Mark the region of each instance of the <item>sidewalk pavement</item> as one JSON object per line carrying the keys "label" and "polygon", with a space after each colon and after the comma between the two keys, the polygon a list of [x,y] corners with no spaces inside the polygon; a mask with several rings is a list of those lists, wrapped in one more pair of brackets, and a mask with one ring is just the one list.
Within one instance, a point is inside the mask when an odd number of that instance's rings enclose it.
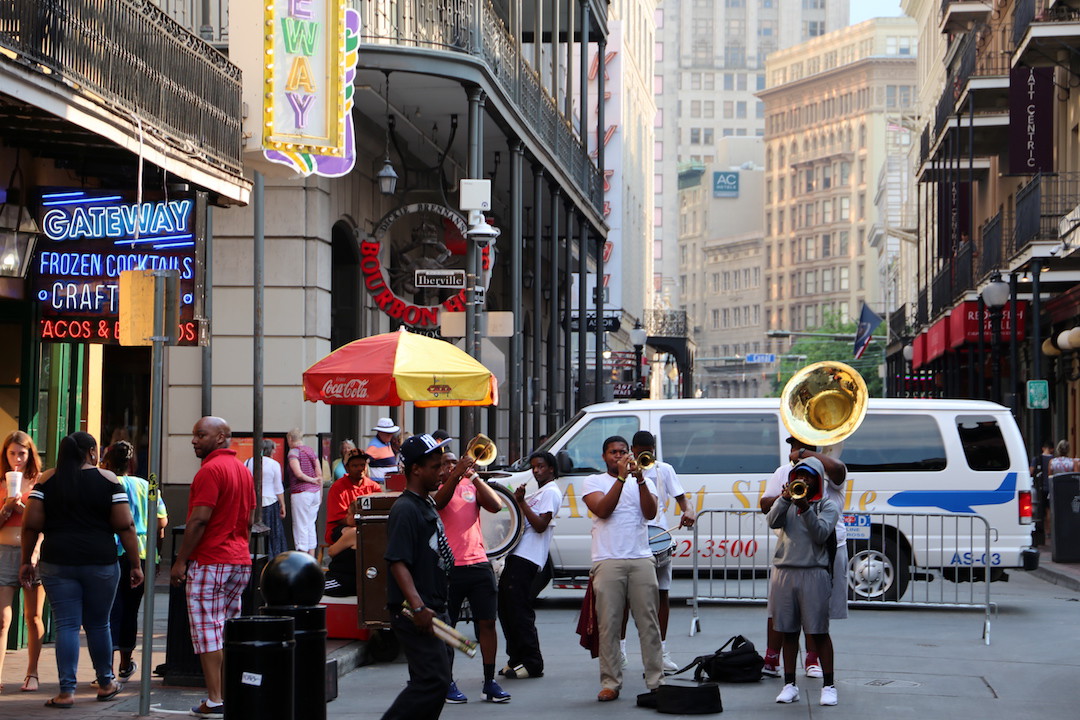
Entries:
{"label": "sidewalk pavement", "polygon": [[[3,674],[4,690],[0,698],[0,718],[17,718],[29,720],[56,718],[56,710],[44,707],[43,703],[57,693],[57,675],[52,646],[47,644],[42,656],[40,666],[40,691],[33,693],[23,693],[19,690],[26,666],[26,650],[9,651],[6,656]],[[96,689],[89,685],[94,675],[84,643],[80,657],[79,674],[81,682],[76,694],[77,712],[73,717],[101,720],[129,720],[138,714],[141,670],[141,649],[136,651],[136,661],[140,662],[140,669],[115,701],[95,702]],[[168,686],[163,685],[161,678],[154,677],[151,686],[151,712],[155,715],[184,715],[205,696],[203,689]],[[1044,547],[1040,569],[1030,573],[1021,573],[1080,593],[1080,564],[1060,564],[1049,561],[1049,550]],[[328,658],[338,659],[338,678],[369,662],[365,642],[330,640],[328,644]],[[156,589],[155,606],[154,665],[164,662],[168,603],[168,587],[160,584]],[[343,710],[332,703],[328,709],[334,715]],[[387,673],[392,667],[372,666]],[[398,680],[399,671],[394,669],[394,681]]]}
{"label": "sidewalk pavement", "polygon": [[[58,693],[57,674],[53,645],[45,645],[39,665],[40,689],[32,693],[19,692],[26,671],[27,653],[25,649],[6,652],[3,672],[3,691],[0,695],[0,718],[16,718],[29,720],[57,718],[56,709],[44,707],[44,703]],[[134,657],[140,668],[114,701],[96,702],[96,689],[89,684],[95,679],[93,669],[85,644],[85,635],[81,634],[82,643],[78,675],[80,682],[76,692],[76,713],[61,714],[66,717],[100,720],[129,720],[138,714],[142,668],[141,638]],[[151,712],[156,715],[169,714],[185,714],[205,696],[205,689],[164,685],[160,677],[154,676],[151,683]],[[165,654],[169,591],[166,574],[160,576],[155,588],[154,615],[153,666],[165,663]],[[337,659],[339,677],[368,662],[365,642],[345,640],[327,640],[328,659]]]}

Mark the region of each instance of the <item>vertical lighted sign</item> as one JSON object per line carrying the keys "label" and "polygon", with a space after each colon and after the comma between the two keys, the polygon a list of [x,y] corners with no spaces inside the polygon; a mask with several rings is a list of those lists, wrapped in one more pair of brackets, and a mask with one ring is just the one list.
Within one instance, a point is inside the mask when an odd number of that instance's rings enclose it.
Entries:
{"label": "vertical lighted sign", "polygon": [[266,160],[286,165],[304,175],[341,176],[351,171],[355,158],[351,111],[353,103],[353,82],[358,56],[360,17],[356,10],[346,9],[344,0],[268,0],[264,7],[264,39],[262,144]]}

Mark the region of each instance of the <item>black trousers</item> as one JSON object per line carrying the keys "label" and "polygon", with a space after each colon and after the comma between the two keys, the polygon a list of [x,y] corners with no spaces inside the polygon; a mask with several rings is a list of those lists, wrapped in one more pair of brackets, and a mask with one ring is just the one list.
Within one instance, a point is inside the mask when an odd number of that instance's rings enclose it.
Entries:
{"label": "black trousers", "polygon": [[120,578],[111,611],[110,620],[110,628],[114,651],[133,651],[137,645],[138,623],[138,615],[145,588],[145,582],[132,589],[130,582],[130,574],[131,566],[129,557],[126,553],[118,558],[120,569]]}
{"label": "black trousers", "polygon": [[[436,720],[440,715],[444,706],[447,689],[451,681],[450,665],[446,652],[446,644],[432,635],[426,634],[416,628],[411,620],[399,614],[392,619],[391,625],[407,659],[410,679],[405,687],[382,717],[382,720]],[[448,617],[445,612],[436,614],[443,622],[448,622]]]}
{"label": "black trousers", "polygon": [[537,675],[543,672],[544,665],[535,624],[536,615],[533,607],[532,584],[540,568],[533,563],[518,556],[510,555],[506,560],[499,584],[499,617],[505,638],[509,667],[523,665],[530,675]]}

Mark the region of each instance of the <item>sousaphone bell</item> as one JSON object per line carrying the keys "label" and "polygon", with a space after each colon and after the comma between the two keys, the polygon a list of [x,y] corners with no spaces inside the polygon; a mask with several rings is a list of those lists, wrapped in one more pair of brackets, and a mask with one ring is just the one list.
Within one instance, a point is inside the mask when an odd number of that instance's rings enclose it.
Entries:
{"label": "sousaphone bell", "polygon": [[854,433],[865,417],[868,401],[868,392],[864,380],[854,368],[838,361],[822,361],[807,366],[796,372],[786,384],[781,395],[780,417],[791,435],[808,446],[820,447],[835,446]]}

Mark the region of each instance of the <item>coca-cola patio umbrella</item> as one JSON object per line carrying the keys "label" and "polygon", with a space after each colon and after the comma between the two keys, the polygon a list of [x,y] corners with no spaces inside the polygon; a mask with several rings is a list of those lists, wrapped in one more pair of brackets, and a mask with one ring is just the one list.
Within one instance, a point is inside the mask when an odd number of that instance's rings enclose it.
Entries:
{"label": "coca-cola patio umbrella", "polygon": [[457,347],[445,341],[401,330],[360,339],[341,347],[307,369],[303,375],[305,400],[344,405],[398,406],[409,400],[419,407],[495,405],[498,401],[496,379],[486,367]]}

